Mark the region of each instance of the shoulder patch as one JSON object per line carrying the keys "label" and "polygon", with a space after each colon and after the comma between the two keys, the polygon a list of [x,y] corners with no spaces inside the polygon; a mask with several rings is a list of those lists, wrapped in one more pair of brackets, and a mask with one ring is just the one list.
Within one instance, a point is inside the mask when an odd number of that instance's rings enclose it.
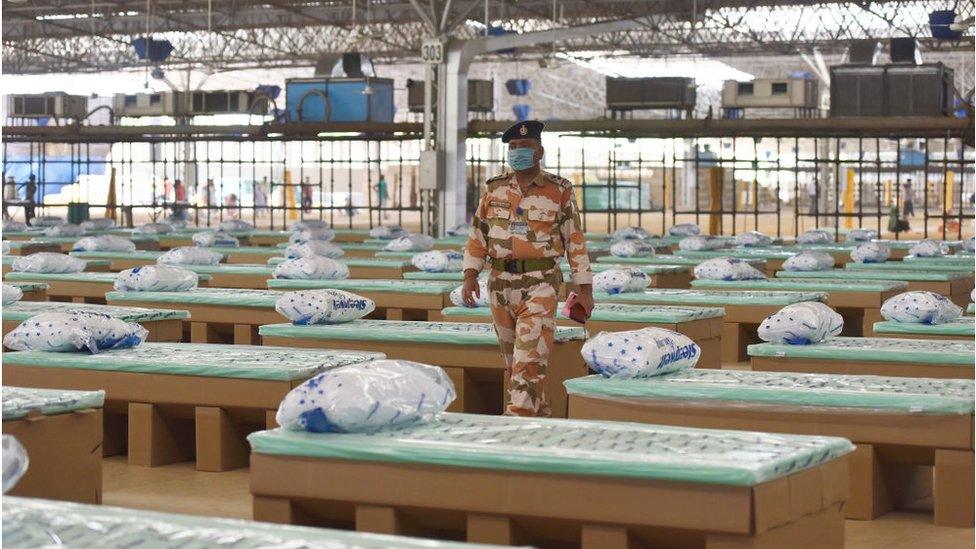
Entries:
{"label": "shoulder patch", "polygon": [[509,175],[510,174],[503,173],[490,178],[486,181],[486,185],[495,182],[508,179]]}
{"label": "shoulder patch", "polygon": [[553,183],[559,186],[564,189],[570,188],[574,187],[573,186],[572,182],[564,178],[554,174],[548,172],[544,172],[545,177],[548,181]]}

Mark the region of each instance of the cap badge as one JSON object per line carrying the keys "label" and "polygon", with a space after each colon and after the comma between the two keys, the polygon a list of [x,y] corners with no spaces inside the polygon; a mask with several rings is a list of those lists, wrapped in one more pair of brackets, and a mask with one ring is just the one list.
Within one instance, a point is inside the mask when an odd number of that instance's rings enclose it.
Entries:
{"label": "cap badge", "polygon": [[528,134],[528,130],[527,126],[523,124],[519,129],[519,134],[523,136],[527,135]]}

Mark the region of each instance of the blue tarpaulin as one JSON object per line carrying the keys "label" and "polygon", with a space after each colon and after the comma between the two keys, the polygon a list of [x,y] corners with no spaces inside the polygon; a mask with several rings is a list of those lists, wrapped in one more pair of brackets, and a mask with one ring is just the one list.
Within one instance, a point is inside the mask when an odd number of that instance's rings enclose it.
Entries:
{"label": "blue tarpaulin", "polygon": [[[90,163],[79,162],[69,156],[47,156],[42,163],[39,158],[20,155],[9,155],[3,159],[3,178],[5,182],[8,177],[13,177],[19,187],[25,184],[31,174],[36,174],[38,189],[36,199],[40,203],[45,195],[58,194],[63,186],[76,183],[80,175],[104,175],[106,171],[106,163],[99,161],[94,161]],[[25,188],[19,188],[18,193],[19,198],[25,198]]]}

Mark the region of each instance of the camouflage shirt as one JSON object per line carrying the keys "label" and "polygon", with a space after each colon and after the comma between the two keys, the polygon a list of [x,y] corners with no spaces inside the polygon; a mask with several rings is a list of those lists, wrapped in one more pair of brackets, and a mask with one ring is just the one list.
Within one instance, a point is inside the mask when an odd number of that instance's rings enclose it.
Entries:
{"label": "camouflage shirt", "polygon": [[543,171],[529,184],[527,192],[523,194],[514,173],[502,175],[488,180],[475,215],[465,251],[464,269],[483,270],[486,258],[503,259],[525,259],[554,258],[558,261],[563,255],[567,256],[573,282],[577,284],[592,284],[592,274],[572,183],[564,178]]}

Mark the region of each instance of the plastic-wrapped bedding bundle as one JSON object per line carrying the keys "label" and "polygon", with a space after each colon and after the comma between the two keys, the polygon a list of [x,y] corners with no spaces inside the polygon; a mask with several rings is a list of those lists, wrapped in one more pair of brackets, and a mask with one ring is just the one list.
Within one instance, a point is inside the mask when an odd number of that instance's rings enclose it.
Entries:
{"label": "plastic-wrapped bedding bundle", "polygon": [[316,241],[321,242],[327,242],[333,240],[335,235],[333,231],[326,227],[321,227],[317,228],[310,228],[294,231],[289,237],[289,243],[293,244],[297,244]]}
{"label": "plastic-wrapped bedding bundle", "polygon": [[289,230],[294,232],[311,229],[323,229],[328,228],[328,224],[324,220],[312,219],[304,219],[290,224]]}
{"label": "plastic-wrapped bedding bundle", "polygon": [[185,246],[171,249],[160,256],[156,259],[157,264],[168,265],[216,265],[220,263],[223,258],[222,254],[214,251],[203,248]]}
{"label": "plastic-wrapped bedding bundle", "polygon": [[970,252],[976,251],[976,237],[970,237],[962,242],[962,246],[963,250]]}
{"label": "plastic-wrapped bedding bundle", "polygon": [[48,274],[77,273],[84,270],[87,264],[84,260],[59,253],[49,252],[40,252],[16,258],[11,266],[12,271],[17,272],[43,273]]}
{"label": "plastic-wrapped bedding bundle", "polygon": [[392,240],[384,246],[384,251],[404,251],[423,252],[431,250],[435,241],[431,236],[417,234],[398,237]]}
{"label": "plastic-wrapped bedding bundle", "polygon": [[63,312],[39,314],[27,319],[3,338],[3,346],[16,351],[44,351],[63,352],[86,351],[93,353],[113,349],[123,349],[133,347],[143,343],[149,332],[141,325],[116,319],[107,314],[76,310]]}
{"label": "plastic-wrapped bedding bundle", "polygon": [[[489,300],[489,295],[487,282],[487,278],[481,276],[478,281],[479,285],[479,294],[475,298],[475,307],[487,307],[490,305]],[[449,294],[449,298],[453,305],[460,307],[467,307],[462,298],[463,285],[457,287]]]}
{"label": "plastic-wrapped bedding bundle", "polygon": [[688,236],[680,240],[678,244],[680,250],[685,251],[696,251],[713,250],[718,249],[724,246],[724,242],[722,240],[709,236]]}
{"label": "plastic-wrapped bedding bundle", "polygon": [[59,225],[64,223],[64,220],[62,218],[55,216],[38,216],[31,219],[30,225],[34,227],[51,227]]}
{"label": "plastic-wrapped bedding bundle", "polygon": [[146,265],[122,271],[116,276],[114,287],[116,291],[176,292],[185,291],[197,288],[199,278],[196,273],[173,265],[159,264],[155,265]]}
{"label": "plastic-wrapped bedding bundle", "polygon": [[10,243],[7,241],[2,241],[2,243],[0,243],[0,250],[2,250],[2,255],[7,255],[10,251]]}
{"label": "plastic-wrapped bedding bundle", "polygon": [[389,240],[408,235],[406,230],[399,226],[377,226],[369,231],[370,238]]}
{"label": "plastic-wrapped bedding bundle", "polygon": [[751,266],[749,263],[735,258],[715,258],[704,261],[694,268],[694,274],[696,279],[713,280],[751,280],[766,279],[765,274]]}
{"label": "plastic-wrapped bedding bundle", "polygon": [[420,270],[427,272],[461,272],[463,263],[463,256],[460,252],[454,251],[433,250],[416,254],[411,258],[411,263]]}
{"label": "plastic-wrapped bedding bundle", "polygon": [[617,230],[612,234],[611,239],[615,241],[628,240],[645,240],[653,238],[653,236],[641,227],[626,227]]}
{"label": "plastic-wrapped bedding bundle", "polygon": [[665,329],[649,327],[638,330],[617,332],[602,332],[586,341],[581,352],[583,359],[590,368],[605,377],[622,378],[647,377],[694,368],[700,356],[700,348],[688,336]]}
{"label": "plastic-wrapped bedding bundle", "polygon": [[761,324],[758,330],[759,338],[767,342],[795,345],[803,345],[822,342],[837,336],[841,333],[844,324],[843,319],[838,313],[823,303],[810,301],[789,305],[765,319]]}
{"label": "plastic-wrapped bedding bundle", "polygon": [[846,242],[868,242],[878,238],[878,231],[867,229],[854,229],[849,231],[846,237]]}
{"label": "plastic-wrapped bedding bundle", "polygon": [[668,235],[673,236],[695,236],[701,233],[700,227],[694,224],[686,223],[675,225],[668,229]]}
{"label": "plastic-wrapped bedding bundle", "polygon": [[826,244],[834,242],[834,235],[829,231],[818,229],[809,230],[797,236],[796,241],[799,244]]}
{"label": "plastic-wrapped bedding bundle", "polygon": [[321,289],[303,291],[285,292],[276,300],[275,310],[297,325],[332,324],[348,322],[362,318],[373,312],[376,304],[371,300],[342,290],[330,289]]}
{"label": "plastic-wrapped bedding bundle", "polygon": [[347,279],[349,275],[349,269],[345,264],[326,257],[316,256],[310,256],[302,258],[289,259],[279,264],[273,269],[272,274],[275,279],[334,280],[340,280]]}
{"label": "plastic-wrapped bedding bundle", "polygon": [[86,231],[101,231],[111,229],[115,227],[115,223],[114,219],[108,218],[93,218],[82,222],[81,225]]}
{"label": "plastic-wrapped bedding bundle", "polygon": [[611,269],[595,274],[593,278],[593,287],[594,291],[601,292],[613,295],[628,292],[638,292],[644,290],[650,283],[650,276],[638,269],[623,269]]}
{"label": "plastic-wrapped bedding bundle", "polygon": [[318,256],[333,259],[337,259],[345,255],[343,248],[325,240],[310,240],[302,243],[293,243],[288,245],[284,253],[285,258],[290,259]]}
{"label": "plastic-wrapped bedding bundle", "polygon": [[949,247],[946,243],[929,239],[925,239],[920,241],[909,249],[909,255],[920,257],[939,257],[947,255],[949,251]]}
{"label": "plastic-wrapped bedding bundle", "polygon": [[184,219],[169,215],[162,221],[175,229],[182,229],[187,227],[187,221]]}
{"label": "plastic-wrapped bedding bundle", "polygon": [[5,306],[11,305],[21,300],[23,296],[23,292],[20,288],[4,283],[2,286],[2,305]]}
{"label": "plastic-wrapped bedding bundle", "polygon": [[876,242],[867,242],[860,244],[851,251],[850,256],[852,261],[858,263],[883,263],[890,257],[891,251],[886,245]]}
{"label": "plastic-wrapped bedding bundle", "polygon": [[150,235],[162,235],[170,233],[174,231],[174,227],[168,223],[160,222],[148,223],[141,225],[133,231],[139,234]]}
{"label": "plastic-wrapped bedding bundle", "polygon": [[136,244],[130,240],[116,235],[100,235],[94,236],[84,237],[75,242],[72,247],[72,251],[90,251],[113,252],[132,252],[136,250]]}
{"label": "plastic-wrapped bedding bundle", "polygon": [[237,238],[223,231],[207,231],[192,235],[192,240],[195,246],[206,247],[239,247],[240,244]]}
{"label": "plastic-wrapped bedding bundle", "polygon": [[881,314],[886,320],[898,322],[935,325],[951,322],[959,318],[962,314],[962,309],[943,295],[927,291],[912,291],[899,294],[885,301],[880,310]]}
{"label": "plastic-wrapped bedding bundle", "polygon": [[85,230],[81,225],[69,224],[59,224],[59,225],[47,227],[43,232],[45,236],[54,237],[76,237],[84,235]]}
{"label": "plastic-wrapped bedding bundle", "polygon": [[772,238],[758,231],[749,231],[735,236],[734,241],[736,245],[748,247],[757,247],[770,245],[772,242]]}
{"label": "plastic-wrapped bedding bundle", "polygon": [[611,256],[620,257],[650,257],[655,255],[655,247],[639,240],[621,240],[611,244],[610,249]]}
{"label": "plastic-wrapped bedding bundle", "polygon": [[466,236],[470,233],[471,226],[470,224],[462,223],[463,224],[458,224],[446,230],[445,235],[453,237]]}
{"label": "plastic-wrapped bedding bundle", "polygon": [[28,230],[28,226],[26,223],[15,221],[10,220],[3,223],[3,232],[25,232]]}
{"label": "plastic-wrapped bedding bundle", "polygon": [[26,450],[16,438],[12,435],[3,434],[2,437],[2,492],[5,493],[15,486],[20,479],[26,472],[29,466],[29,459]]}
{"label": "plastic-wrapped bedding bundle", "polygon": [[248,232],[254,230],[254,225],[248,222],[238,219],[229,219],[222,221],[219,225],[219,230],[227,232]]}
{"label": "plastic-wrapped bedding bundle", "polygon": [[824,252],[816,251],[804,251],[786,259],[783,263],[783,269],[787,271],[819,271],[828,270],[834,267],[835,263],[835,259],[831,255]]}

